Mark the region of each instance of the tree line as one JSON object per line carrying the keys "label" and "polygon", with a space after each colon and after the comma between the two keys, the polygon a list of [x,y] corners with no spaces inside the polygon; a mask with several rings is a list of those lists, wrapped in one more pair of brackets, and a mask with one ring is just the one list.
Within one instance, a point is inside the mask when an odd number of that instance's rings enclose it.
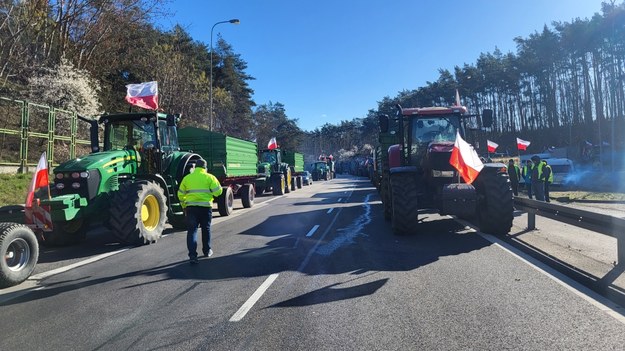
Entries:
{"label": "tree line", "polygon": [[[257,141],[261,147],[274,135],[283,147],[303,151],[312,156],[322,153],[349,156],[370,154],[377,141],[377,118],[379,114],[395,115],[397,104],[407,107],[452,105],[456,89],[471,112],[492,107],[497,121],[480,142],[483,147],[486,138],[512,147],[516,136],[532,141],[533,150],[554,146],[572,146],[587,142],[598,145],[622,144],[625,130],[625,2],[604,2],[600,10],[590,18],[554,23],[524,37],[514,38],[517,48],[515,53],[490,52],[480,54],[475,63],[439,70],[439,78],[420,87],[384,97],[363,117],[343,120],[336,124],[326,124],[311,131],[304,131],[297,125],[298,119],[286,115],[284,105],[279,102],[268,102],[257,106],[249,82],[255,78],[246,73],[247,63],[228,42],[218,36],[213,53],[206,44],[193,39],[185,29],[179,25],[167,31],[157,27],[157,19],[169,14],[164,0],[0,0],[0,95],[49,105],[86,115],[129,110],[124,100],[126,84],[155,80],[159,82],[160,105],[164,110],[183,114],[182,124],[212,129],[233,136]],[[213,84],[213,118],[209,117],[209,90]],[[210,76],[210,56],[213,55],[213,82]]]}

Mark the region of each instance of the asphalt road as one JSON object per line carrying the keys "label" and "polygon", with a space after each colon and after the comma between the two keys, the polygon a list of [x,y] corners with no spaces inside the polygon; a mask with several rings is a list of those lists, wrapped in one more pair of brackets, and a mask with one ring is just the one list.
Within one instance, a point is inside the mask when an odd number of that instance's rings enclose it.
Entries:
{"label": "asphalt road", "polygon": [[381,204],[374,188],[364,179],[343,177],[326,182],[319,182],[281,197],[263,197],[254,208],[235,212],[235,216],[215,219],[213,227],[214,256],[193,267],[187,261],[184,233],[172,232],[155,244],[120,251],[116,244],[101,233],[94,233],[79,255],[70,249],[47,252],[38,274],[106,252],[117,254],[43,279],[34,287],[0,302],[0,350],[321,350],[504,350],[622,350],[625,343],[625,318],[601,302],[581,294],[572,282],[562,281],[506,249],[506,243],[476,232],[449,217],[423,212],[420,224],[413,235],[395,237],[382,216]]}

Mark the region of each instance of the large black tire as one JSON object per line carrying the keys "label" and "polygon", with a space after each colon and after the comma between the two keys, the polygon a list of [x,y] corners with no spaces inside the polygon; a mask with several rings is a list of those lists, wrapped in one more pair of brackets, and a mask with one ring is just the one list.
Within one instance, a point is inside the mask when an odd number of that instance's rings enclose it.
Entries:
{"label": "large black tire", "polygon": [[390,192],[390,180],[387,175],[382,181],[381,184],[380,194],[383,205],[383,214],[385,221],[390,221],[392,214],[392,208]]}
{"label": "large black tire", "polygon": [[228,216],[232,214],[234,206],[234,194],[231,187],[225,185],[222,189],[222,194],[216,199],[217,201],[219,214],[222,216]]}
{"label": "large black tire", "polygon": [[43,246],[48,247],[59,247],[76,245],[85,240],[89,225],[83,218],[79,218],[65,222],[53,222],[53,230],[50,232],[44,232],[39,243]]}
{"label": "large black tire", "polygon": [[391,223],[394,234],[399,235],[404,235],[415,231],[418,223],[418,212],[417,197],[418,191],[416,183],[416,178],[414,173],[396,173],[390,175],[391,199]]}
{"label": "large black tire", "polygon": [[477,193],[477,215],[481,232],[497,235],[505,235],[509,233],[512,226],[513,219],[514,203],[512,191],[509,180],[507,175],[503,173],[497,173],[493,170],[484,169],[480,174],[474,183]]}
{"label": "large black tire", "polygon": [[239,190],[243,207],[246,208],[250,208],[254,205],[255,193],[254,187],[253,185],[248,183],[249,184],[244,184],[242,188]]}
{"label": "large black tire", "polygon": [[271,177],[272,182],[273,194],[274,195],[284,195],[285,191],[284,190],[286,186],[285,187],[284,175],[282,174],[273,174]]}
{"label": "large black tire", "polygon": [[135,245],[156,242],[162,235],[167,218],[167,206],[165,196],[163,190],[157,183],[151,181],[123,182],[119,189],[112,198],[110,209],[110,224],[114,236],[124,243]]}
{"label": "large black tire", "polygon": [[297,176],[296,179],[296,185],[298,189],[301,189],[303,186],[303,177],[301,176]]}
{"label": "large black tire", "polygon": [[24,225],[15,223],[0,223],[0,288],[5,288],[19,284],[26,280],[31,274],[35,268],[38,258],[39,250],[36,236],[31,229]]}

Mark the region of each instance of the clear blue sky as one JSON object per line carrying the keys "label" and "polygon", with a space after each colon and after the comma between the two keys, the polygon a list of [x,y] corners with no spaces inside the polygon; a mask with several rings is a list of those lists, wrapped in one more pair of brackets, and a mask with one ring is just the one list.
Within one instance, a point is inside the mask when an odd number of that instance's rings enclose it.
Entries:
{"label": "clear blue sky", "polygon": [[526,37],[555,21],[570,21],[575,18],[589,18],[601,9],[601,0],[352,0],[316,0],[312,1],[284,0],[171,0],[169,6],[172,15],[162,22],[165,30],[177,23],[183,26],[195,40],[210,44],[210,28],[217,22],[238,17],[241,25],[221,24],[215,27],[213,42],[219,33],[248,64],[248,73],[257,79],[249,84],[255,91],[253,98],[258,105],[276,101],[284,104],[289,118],[297,118],[301,129],[312,130],[326,123],[336,124],[343,120],[363,117],[385,96],[394,97],[400,90],[417,88],[437,79],[439,68],[453,70],[454,66],[475,63],[481,52],[493,52],[497,47],[503,52],[516,52],[513,37]]}

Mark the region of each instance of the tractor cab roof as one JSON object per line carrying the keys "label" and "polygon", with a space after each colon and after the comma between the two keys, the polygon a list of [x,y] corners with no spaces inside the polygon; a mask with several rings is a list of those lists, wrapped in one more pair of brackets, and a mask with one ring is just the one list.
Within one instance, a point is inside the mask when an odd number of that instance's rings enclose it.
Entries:
{"label": "tractor cab roof", "polygon": [[422,116],[441,115],[458,114],[463,115],[467,113],[467,108],[463,106],[453,106],[449,107],[433,107],[411,108],[402,108],[401,111],[402,115],[407,116],[411,116],[418,115],[416,116],[424,115]]}
{"label": "tractor cab roof", "polygon": [[101,115],[98,119],[98,123],[103,123],[106,121],[112,122],[116,121],[131,120],[140,120],[145,118],[146,121],[158,116],[158,119],[163,120],[167,119],[167,114],[163,113],[147,112],[136,112],[134,113],[123,113],[107,114]]}

